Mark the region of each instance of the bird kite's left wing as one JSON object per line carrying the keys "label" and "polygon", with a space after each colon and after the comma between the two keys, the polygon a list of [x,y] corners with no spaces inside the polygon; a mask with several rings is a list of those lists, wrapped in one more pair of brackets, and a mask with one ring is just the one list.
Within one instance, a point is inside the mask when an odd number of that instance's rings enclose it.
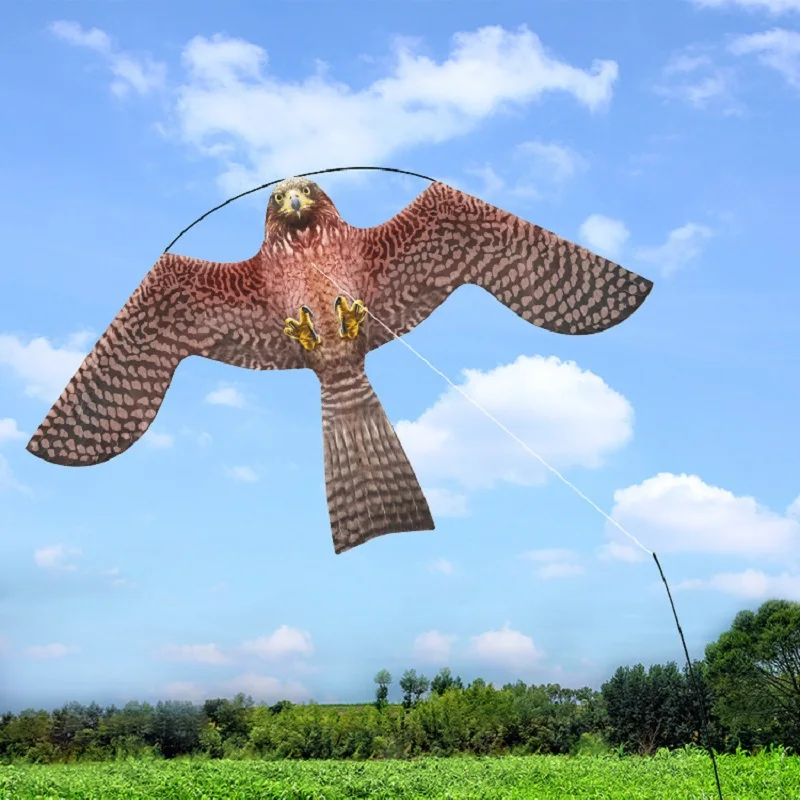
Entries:
{"label": "bird kite's left wing", "polygon": [[[653,286],[652,282],[551,232],[439,182],[433,183],[402,211],[386,223],[361,231],[363,257],[370,272],[369,290],[364,298],[370,312],[398,335],[405,334],[430,315],[457,287],[468,283],[481,286],[525,320],[556,333],[579,335],[601,332],[623,321],[641,306]],[[394,337],[380,325],[372,324],[369,330],[369,349],[375,349]]]}
{"label": "bird kite's left wing", "polygon": [[169,253],[162,255],[95,345],[27,445],[28,451],[50,462],[68,466],[85,466],[104,462],[125,451],[142,436],[156,416],[179,363],[188,356],[196,355],[251,369],[293,369],[307,366],[300,350],[283,332],[283,318],[270,304],[269,273],[259,256],[237,263],[213,263]]}

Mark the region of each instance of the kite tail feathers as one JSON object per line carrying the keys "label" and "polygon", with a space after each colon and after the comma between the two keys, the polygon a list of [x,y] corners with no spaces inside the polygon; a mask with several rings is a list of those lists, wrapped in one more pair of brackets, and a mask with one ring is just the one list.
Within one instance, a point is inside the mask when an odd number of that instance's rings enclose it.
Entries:
{"label": "kite tail feathers", "polygon": [[322,379],[322,409],[324,454],[327,497],[335,552],[339,554],[387,533],[433,530],[435,526],[425,497],[395,431],[362,368],[354,372],[351,367],[331,380]]}

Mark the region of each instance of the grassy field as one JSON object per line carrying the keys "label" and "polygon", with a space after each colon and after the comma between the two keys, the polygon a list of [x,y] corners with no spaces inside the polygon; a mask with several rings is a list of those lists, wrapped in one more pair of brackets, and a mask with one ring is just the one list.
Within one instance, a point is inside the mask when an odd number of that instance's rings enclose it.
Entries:
{"label": "grassy field", "polygon": [[[351,798],[417,798],[555,800],[571,798],[645,798],[655,800],[688,800],[717,797],[708,756],[701,753],[678,752],[651,758],[529,756],[488,759],[458,758],[376,762],[290,762],[185,760],[46,766],[0,766],[0,799],[5,800],[56,800],[132,800],[136,798],[160,800],[252,800],[259,797],[280,800],[343,800]],[[725,800],[789,800],[800,797],[800,759],[773,753],[750,757],[742,755],[718,757]]]}

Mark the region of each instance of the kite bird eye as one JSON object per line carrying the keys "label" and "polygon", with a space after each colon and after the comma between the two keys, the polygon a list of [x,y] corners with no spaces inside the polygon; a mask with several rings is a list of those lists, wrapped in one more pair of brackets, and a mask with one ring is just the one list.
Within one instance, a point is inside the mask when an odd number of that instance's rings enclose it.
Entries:
{"label": "kite bird eye", "polygon": [[283,194],[279,193],[275,195],[275,200],[278,204],[282,203],[283,199]]}
{"label": "kite bird eye", "polygon": [[306,186],[303,187],[303,193],[306,195],[310,195],[310,187],[306,185]]}

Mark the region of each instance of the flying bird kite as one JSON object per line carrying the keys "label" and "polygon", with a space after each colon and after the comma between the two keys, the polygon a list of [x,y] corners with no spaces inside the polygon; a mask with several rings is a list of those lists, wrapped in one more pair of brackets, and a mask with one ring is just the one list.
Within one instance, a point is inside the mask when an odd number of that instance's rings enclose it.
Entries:
{"label": "flying bird kite", "polygon": [[95,345],[26,447],[31,453],[58,465],[83,466],[102,463],[125,451],[144,434],[156,416],[179,363],[191,354],[254,370],[312,369],[320,380],[326,489],[335,553],[341,553],[386,533],[435,529],[432,516],[413,469],[365,373],[365,355],[424,321],[459,285],[474,284],[484,288],[523,319],[552,332],[576,335],[598,333],[621,323],[643,304],[653,283],[567,240],[440,182],[434,182],[390,221],[369,229],[355,228],[344,221],[325,192],[313,181],[291,177],[277,185],[269,198],[263,244],[255,257],[236,263],[215,263],[169,253],[163,254]]}

